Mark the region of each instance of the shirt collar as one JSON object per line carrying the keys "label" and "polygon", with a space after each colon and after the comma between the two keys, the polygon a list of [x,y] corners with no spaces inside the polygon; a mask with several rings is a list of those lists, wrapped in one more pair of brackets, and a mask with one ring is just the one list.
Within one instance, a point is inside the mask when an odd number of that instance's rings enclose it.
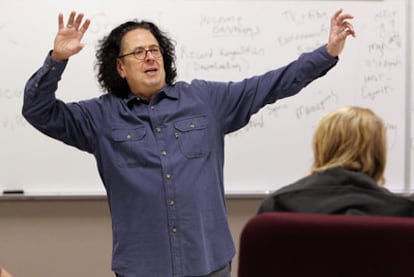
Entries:
{"label": "shirt collar", "polygon": [[[178,91],[173,89],[174,84],[173,86],[165,85],[163,89],[158,92],[158,94],[163,94],[167,97],[173,99],[179,99]],[[123,99],[124,101],[127,105],[131,103],[133,101],[145,101],[147,100],[143,99],[136,95],[130,92],[129,93],[127,97]]]}
{"label": "shirt collar", "polygon": [[168,85],[165,86],[162,91],[164,92],[167,97],[178,100],[179,98],[178,90],[177,89],[173,89],[175,85],[174,83],[172,86]]}

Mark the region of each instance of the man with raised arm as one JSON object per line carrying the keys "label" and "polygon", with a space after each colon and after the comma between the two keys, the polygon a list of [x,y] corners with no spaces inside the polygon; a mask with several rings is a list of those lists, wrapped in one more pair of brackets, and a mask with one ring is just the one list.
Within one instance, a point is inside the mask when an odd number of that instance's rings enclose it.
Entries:
{"label": "man with raised arm", "polygon": [[224,136],[245,126],[249,121],[250,117],[267,104],[273,103],[282,98],[294,95],[311,82],[327,73],[338,61],[338,56],[343,50],[347,37],[355,35],[353,26],[347,21],[353,17],[339,10],[332,16],[328,43],[309,53],[304,53],[296,60],[287,65],[258,76],[247,78],[238,82],[220,82],[195,80],[190,83],[176,81],[175,51],[173,41],[153,23],[145,21],[128,21],[118,26],[100,41],[97,53],[98,81],[107,94],[92,99],[66,103],[56,98],[55,93],[69,58],[83,49],[82,39],[91,22],[82,15],[72,12],[65,25],[62,14],[58,16],[59,29],[55,38],[53,50],[47,55],[44,64],[28,81],[25,88],[23,115],[38,130],[49,136],[94,155],[100,176],[105,187],[112,219],[113,239],[112,269],[118,277],[167,277],[196,276],[229,277],[231,264],[235,251],[227,219],[223,178],[224,154]]}

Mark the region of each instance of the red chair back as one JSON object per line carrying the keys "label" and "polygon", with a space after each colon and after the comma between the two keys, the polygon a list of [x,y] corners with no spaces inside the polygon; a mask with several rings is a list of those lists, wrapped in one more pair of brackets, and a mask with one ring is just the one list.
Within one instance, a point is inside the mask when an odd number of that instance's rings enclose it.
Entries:
{"label": "red chair back", "polygon": [[395,277],[414,276],[414,219],[409,218],[370,216],[354,216],[271,212],[258,215],[251,219],[243,228],[240,239],[238,277],[294,277],[313,276],[322,277],[327,276],[362,277]]}

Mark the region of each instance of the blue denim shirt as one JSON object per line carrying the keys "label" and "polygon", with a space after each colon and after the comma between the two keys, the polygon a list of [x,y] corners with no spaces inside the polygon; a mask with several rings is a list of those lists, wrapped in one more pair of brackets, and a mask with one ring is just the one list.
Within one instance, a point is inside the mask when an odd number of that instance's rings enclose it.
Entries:
{"label": "blue denim shirt", "polygon": [[65,103],[55,98],[55,90],[67,63],[53,61],[48,54],[43,66],[28,80],[25,89],[23,115],[36,128],[47,135],[95,155],[100,176],[105,187],[112,218],[113,238],[112,270],[128,277],[149,276],[156,277],[205,275],[228,264],[236,254],[227,219],[223,178],[224,146],[224,135],[246,125],[252,115],[265,105],[295,94],[313,80],[325,74],[338,61],[326,52],[326,45],[312,52],[301,55],[299,59],[282,68],[238,82],[215,82],[195,80],[190,83],[180,82],[164,87],[149,103],[132,95],[126,99],[118,98],[109,93],[93,99],[72,103]]}

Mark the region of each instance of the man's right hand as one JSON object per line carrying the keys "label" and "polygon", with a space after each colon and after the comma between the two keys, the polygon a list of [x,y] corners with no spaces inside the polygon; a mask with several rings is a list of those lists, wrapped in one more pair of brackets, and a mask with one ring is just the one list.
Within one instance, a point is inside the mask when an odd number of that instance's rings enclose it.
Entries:
{"label": "man's right hand", "polygon": [[84,15],[79,12],[78,16],[74,10],[70,15],[66,25],[64,25],[63,16],[62,14],[59,14],[58,19],[58,32],[55,38],[54,43],[54,47],[53,51],[51,55],[53,59],[59,61],[63,61],[67,60],[70,56],[74,55],[81,51],[84,45],[81,42],[82,37],[87,30],[90,24],[90,20],[86,19],[82,23]]}

